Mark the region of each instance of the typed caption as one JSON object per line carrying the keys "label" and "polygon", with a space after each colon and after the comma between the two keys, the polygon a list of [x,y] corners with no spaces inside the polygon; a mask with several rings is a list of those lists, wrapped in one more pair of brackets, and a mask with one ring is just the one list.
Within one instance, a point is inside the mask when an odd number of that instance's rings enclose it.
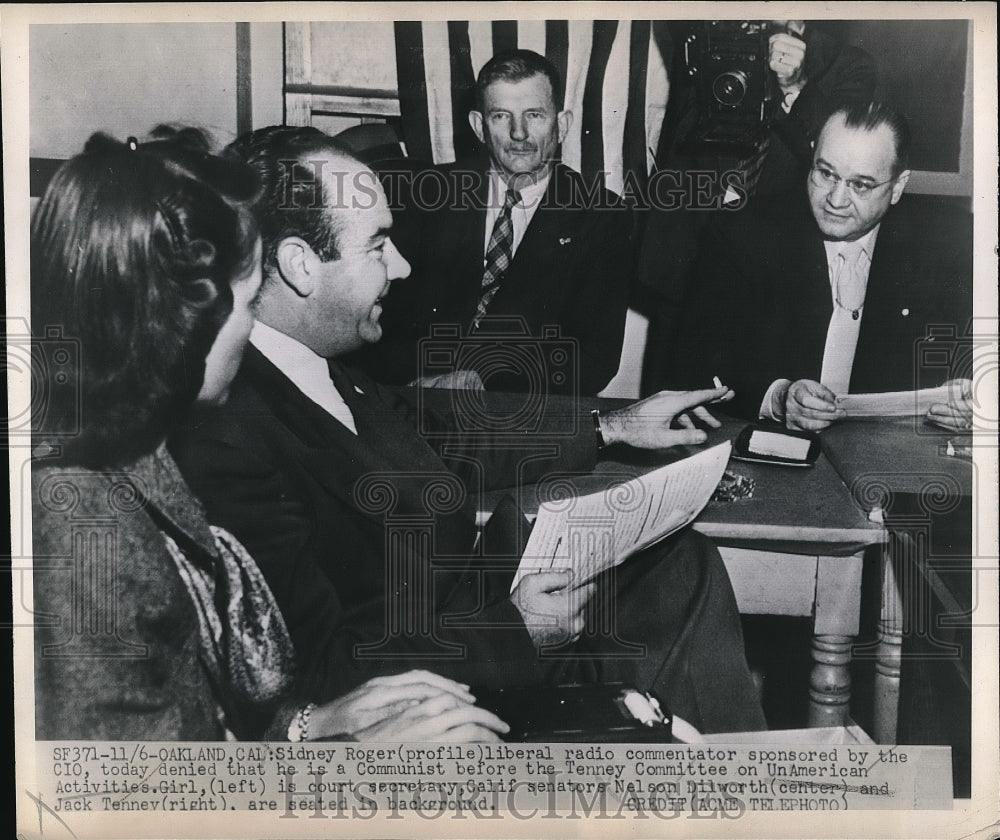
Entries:
{"label": "typed caption", "polygon": [[737,819],[748,812],[883,810],[951,807],[950,750],[943,747],[889,747],[877,745],[568,744],[484,745],[309,743],[171,744],[150,742],[45,743],[37,744],[40,791],[29,792],[45,834],[85,837],[92,814],[177,817],[194,812],[265,812],[292,831],[295,820],[554,820],[599,819],[634,820]]}

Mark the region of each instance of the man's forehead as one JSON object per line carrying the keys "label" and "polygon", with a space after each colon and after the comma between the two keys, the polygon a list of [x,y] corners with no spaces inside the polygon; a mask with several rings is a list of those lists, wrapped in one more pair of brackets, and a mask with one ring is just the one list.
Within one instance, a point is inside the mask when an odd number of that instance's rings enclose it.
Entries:
{"label": "man's forehead", "polygon": [[484,92],[484,100],[488,109],[490,106],[502,108],[504,102],[531,100],[540,105],[552,105],[554,101],[554,93],[550,80],[544,74],[539,73],[516,81],[511,81],[500,79],[495,80],[488,85]]}
{"label": "man's forehead", "polygon": [[831,120],[823,129],[817,144],[816,157],[832,164],[859,172],[893,166],[895,158],[895,139],[891,130],[886,124],[881,124],[869,131],[862,127],[849,127],[844,124],[843,119],[838,116]]}
{"label": "man's forehead", "polygon": [[380,189],[377,200],[370,194],[359,194],[357,202],[337,211],[342,229],[341,238],[359,245],[369,243],[389,235],[392,225],[392,216],[384,197]]}

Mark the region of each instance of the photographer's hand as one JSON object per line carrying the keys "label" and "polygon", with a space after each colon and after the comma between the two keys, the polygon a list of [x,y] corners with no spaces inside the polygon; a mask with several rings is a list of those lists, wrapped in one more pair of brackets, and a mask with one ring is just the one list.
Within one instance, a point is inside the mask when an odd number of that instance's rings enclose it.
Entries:
{"label": "photographer's hand", "polygon": [[779,87],[784,95],[801,91],[806,85],[805,63],[806,45],[804,41],[794,35],[784,32],[780,32],[771,36],[769,40],[769,67],[776,75]]}
{"label": "photographer's hand", "polygon": [[[679,445],[704,443],[707,433],[695,427],[695,418],[713,428],[718,428],[721,424],[703,407],[708,403],[729,401],[734,393],[726,387],[716,388],[681,392],[663,391],[626,407],[601,415],[602,433],[606,444],[623,443],[640,449],[662,449]],[[680,429],[670,428],[676,422]]]}

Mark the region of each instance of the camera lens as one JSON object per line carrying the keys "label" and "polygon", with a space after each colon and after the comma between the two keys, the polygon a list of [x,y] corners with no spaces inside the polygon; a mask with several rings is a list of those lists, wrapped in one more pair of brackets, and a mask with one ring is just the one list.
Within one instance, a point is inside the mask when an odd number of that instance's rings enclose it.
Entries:
{"label": "camera lens", "polygon": [[742,70],[728,70],[715,78],[712,84],[712,92],[718,102],[726,106],[736,106],[743,100],[747,93],[748,87],[748,78]]}

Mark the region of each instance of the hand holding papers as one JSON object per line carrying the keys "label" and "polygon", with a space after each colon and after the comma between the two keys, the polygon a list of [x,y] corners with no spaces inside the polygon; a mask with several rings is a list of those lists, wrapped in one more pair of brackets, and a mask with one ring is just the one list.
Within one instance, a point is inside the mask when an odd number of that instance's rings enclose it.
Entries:
{"label": "hand holding papers", "polygon": [[[932,404],[926,414],[926,419],[933,424],[952,431],[970,431],[973,427],[973,421],[975,402],[972,391],[972,381],[968,379],[955,379],[948,382],[942,387],[948,389],[948,398],[947,402]],[[987,384],[984,388],[985,393],[996,393],[995,386],[991,390]]]}
{"label": "hand holding papers", "polygon": [[605,491],[542,504],[536,521],[511,588],[513,592],[526,574],[568,569],[573,572],[568,585],[581,586],[597,575],[690,523],[706,505],[723,474],[730,455],[731,444],[727,442]]}

